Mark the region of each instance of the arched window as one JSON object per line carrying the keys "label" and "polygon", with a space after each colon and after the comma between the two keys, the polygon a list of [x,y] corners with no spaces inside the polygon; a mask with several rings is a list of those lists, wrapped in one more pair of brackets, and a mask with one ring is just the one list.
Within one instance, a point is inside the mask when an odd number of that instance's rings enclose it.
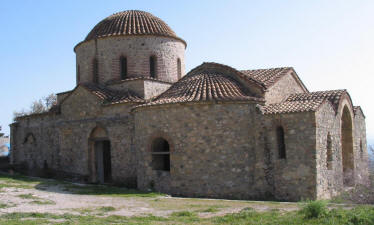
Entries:
{"label": "arched window", "polygon": [[31,133],[29,133],[29,135],[28,133],[24,139],[24,142],[22,143],[27,144],[35,144],[36,142],[35,136]]}
{"label": "arched window", "polygon": [[77,74],[77,83],[81,82],[80,81],[80,65],[77,65],[77,69],[76,67],[77,71],[76,72]]}
{"label": "arched window", "polygon": [[284,131],[283,127],[279,126],[276,130],[277,136],[278,151],[278,155],[280,159],[285,159],[286,157],[286,149],[285,142]]}
{"label": "arched window", "polygon": [[156,58],[155,56],[151,56],[149,60],[150,70],[150,77],[155,78],[156,78]]}
{"label": "arched window", "polygon": [[156,138],[152,143],[152,168],[155,170],[170,171],[170,148],[169,144],[165,139],[161,138]]}
{"label": "arched window", "polygon": [[99,78],[98,73],[98,68],[99,70],[98,65],[98,60],[95,58],[93,61],[93,81],[94,83],[98,83]]}
{"label": "arched window", "polygon": [[362,160],[363,158],[363,150],[362,141],[360,138],[360,147],[359,145],[360,149],[360,156]]}
{"label": "arched window", "polygon": [[127,58],[123,56],[121,56],[120,59],[120,70],[121,80],[127,79]]}
{"label": "arched window", "polygon": [[180,79],[182,75],[181,66],[181,61],[179,57],[177,60],[177,73],[178,79]]}
{"label": "arched window", "polygon": [[327,136],[326,151],[327,149],[326,154],[326,163],[327,169],[331,170],[332,168],[333,155],[332,154],[332,141],[330,133],[329,132]]}

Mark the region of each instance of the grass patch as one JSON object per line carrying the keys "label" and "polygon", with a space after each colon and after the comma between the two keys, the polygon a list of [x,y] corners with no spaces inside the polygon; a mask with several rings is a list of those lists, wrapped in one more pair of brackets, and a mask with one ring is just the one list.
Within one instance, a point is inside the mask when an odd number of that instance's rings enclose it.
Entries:
{"label": "grass patch", "polygon": [[213,205],[209,207],[204,209],[199,210],[196,212],[209,213],[213,213],[218,212],[221,208],[225,208],[225,206],[219,205]]}
{"label": "grass patch", "polygon": [[112,186],[96,185],[78,185],[70,184],[64,186],[64,190],[70,192],[74,194],[91,195],[102,195],[114,197],[155,197],[164,196],[164,194],[157,193],[155,192],[145,192],[133,189]]}
{"label": "grass patch", "polygon": [[45,205],[55,205],[56,203],[54,201],[50,200],[33,200],[35,201],[31,201],[30,204]]}
{"label": "grass patch", "polygon": [[21,194],[16,196],[23,199],[31,199],[36,200],[41,199],[39,197],[35,196],[32,194]]}
{"label": "grass patch", "polygon": [[104,212],[109,212],[117,210],[113,207],[109,206],[104,206],[106,207],[102,207],[98,208],[99,211]]}
{"label": "grass patch", "polygon": [[170,215],[173,217],[196,217],[196,213],[189,211],[180,211],[178,212],[174,212]]}
{"label": "grass patch", "polygon": [[180,224],[203,224],[208,225],[212,224],[259,225],[298,225],[302,224],[315,225],[323,224],[362,225],[370,225],[374,224],[374,207],[359,207],[351,210],[339,209],[328,210],[324,216],[308,218],[303,209],[295,212],[289,212],[281,213],[276,211],[262,212],[257,212],[250,208],[244,209],[240,212],[209,218],[199,218],[195,212],[185,211],[174,212],[168,217],[159,217],[151,215],[135,217],[114,216],[82,215],[77,215],[65,214],[61,215],[34,213],[11,213],[0,216],[0,224],[49,224],[53,224],[55,220],[60,220],[65,221],[57,224],[88,224],[92,225],[105,224]]}
{"label": "grass patch", "polygon": [[11,207],[9,205],[4,203],[0,203],[0,209]]}

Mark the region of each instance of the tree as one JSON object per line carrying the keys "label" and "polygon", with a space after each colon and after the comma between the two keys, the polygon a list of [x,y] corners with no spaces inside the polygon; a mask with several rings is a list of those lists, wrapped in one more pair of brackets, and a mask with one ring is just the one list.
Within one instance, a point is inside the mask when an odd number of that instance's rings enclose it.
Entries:
{"label": "tree", "polygon": [[37,114],[47,112],[55,105],[57,104],[57,96],[53,93],[49,95],[38,100],[33,101],[33,102],[31,105],[29,110],[22,109],[22,110],[13,112],[13,119],[15,120],[19,117],[33,114]]}

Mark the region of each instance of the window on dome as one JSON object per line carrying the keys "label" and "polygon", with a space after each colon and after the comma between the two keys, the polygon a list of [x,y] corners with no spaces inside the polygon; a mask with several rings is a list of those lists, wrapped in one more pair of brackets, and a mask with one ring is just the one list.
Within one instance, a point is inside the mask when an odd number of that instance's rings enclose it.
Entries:
{"label": "window on dome", "polygon": [[76,70],[77,76],[77,83],[81,82],[80,81],[80,67],[81,66],[77,65],[77,72]]}
{"label": "window on dome", "polygon": [[98,68],[99,70],[98,65],[98,60],[95,58],[93,61],[93,81],[94,83],[98,83],[99,78],[98,75]]}
{"label": "window on dome", "polygon": [[156,78],[156,58],[155,56],[151,56],[149,62],[150,62],[149,66],[150,64],[150,77],[155,78]]}
{"label": "window on dome", "polygon": [[179,80],[181,77],[182,72],[181,69],[181,61],[179,57],[177,60],[177,75]]}
{"label": "window on dome", "polygon": [[121,56],[120,59],[120,68],[121,80],[123,80],[127,79],[127,58],[123,56]]}

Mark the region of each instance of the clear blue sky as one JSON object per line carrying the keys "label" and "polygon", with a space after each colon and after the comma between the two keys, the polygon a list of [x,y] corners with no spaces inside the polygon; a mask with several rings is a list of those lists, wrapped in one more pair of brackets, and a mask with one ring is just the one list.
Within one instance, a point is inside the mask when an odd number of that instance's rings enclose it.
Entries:
{"label": "clear blue sky", "polygon": [[148,11],[159,17],[169,24],[174,31],[188,43],[186,54],[186,63],[187,71],[205,61],[219,62],[240,69],[265,68],[283,66],[293,66],[310,91],[347,88],[355,105],[361,105],[367,118],[368,138],[374,141],[374,106],[373,102],[374,50],[374,1],[345,1],[341,0],[319,1],[234,1],[205,0],[173,1],[123,1],[66,0],[62,1],[39,0],[2,0],[0,6],[0,61],[1,93],[0,124],[5,132],[10,133],[7,125],[11,123],[13,111],[29,107],[32,101],[52,93],[56,93],[72,89],[75,84],[75,55],[72,49],[78,42],[82,41],[95,24],[104,18],[116,12],[131,9],[136,9]]}

